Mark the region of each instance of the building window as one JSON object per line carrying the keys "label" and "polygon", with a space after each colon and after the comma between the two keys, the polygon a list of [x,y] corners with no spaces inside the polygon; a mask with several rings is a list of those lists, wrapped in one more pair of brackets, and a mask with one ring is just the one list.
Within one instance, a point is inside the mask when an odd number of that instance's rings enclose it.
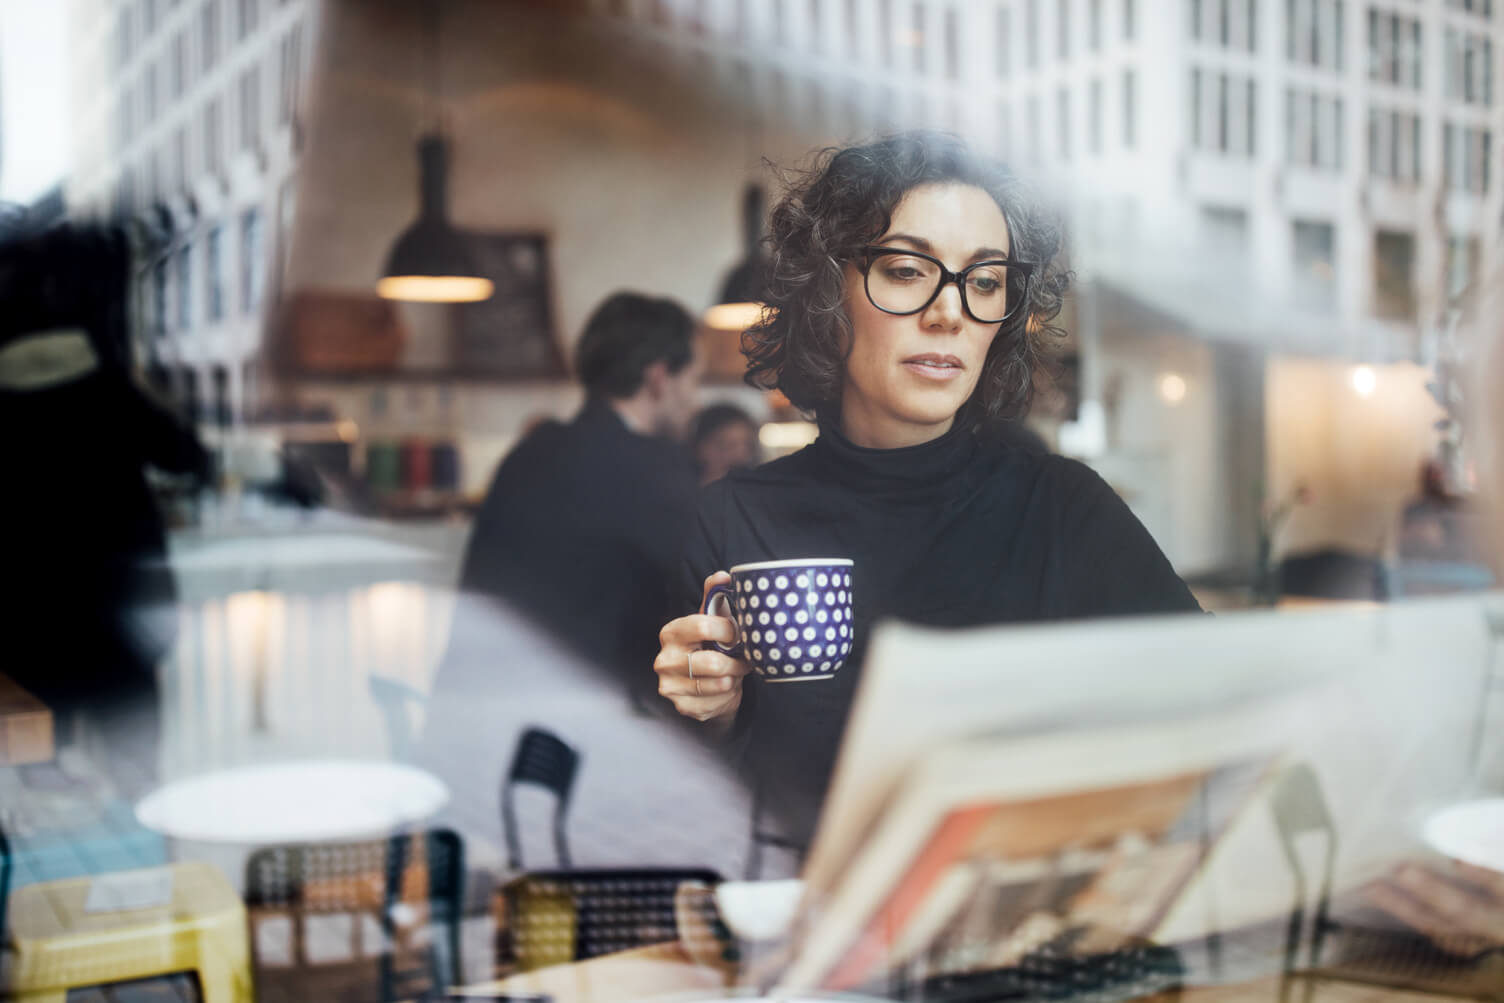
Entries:
{"label": "building window", "polygon": [[1447,121],[1443,126],[1443,170],[1447,186],[1451,189],[1481,195],[1488,193],[1492,136],[1491,130],[1456,125]]}
{"label": "building window", "polygon": [[907,37],[906,41],[911,51],[911,60],[913,71],[918,75],[927,74],[927,53],[929,41],[926,20],[927,8],[921,4],[916,4],[912,9],[912,27]]}
{"label": "building window", "polygon": [[962,59],[959,38],[958,16],[955,8],[946,8],[944,18],[945,27],[944,35],[946,71],[947,77],[953,81],[960,79],[962,75],[961,63]]}
{"label": "building window", "polygon": [[1071,109],[1070,94],[1067,88],[1061,87],[1057,94],[1057,130],[1058,152],[1059,157],[1062,161],[1069,160],[1071,155]]}
{"label": "building window", "polygon": [[1037,163],[1040,159],[1041,144],[1040,125],[1039,100],[1037,95],[1032,94],[1027,98],[1026,109],[1026,120],[1028,151],[1028,156],[1030,160]]}
{"label": "building window", "polygon": [[221,172],[223,144],[222,109],[220,99],[216,97],[210,99],[204,109],[203,134],[204,160],[204,168],[206,172],[217,174]]}
{"label": "building window", "polygon": [[996,30],[995,61],[995,71],[998,78],[1007,79],[1011,71],[1011,9],[1003,6],[995,11]]}
{"label": "building window", "polygon": [[1394,85],[1418,91],[1421,87],[1422,26],[1420,20],[1372,9],[1368,13],[1367,43],[1368,49],[1368,75],[1370,80]]}
{"label": "building window", "polygon": [[1057,50],[1059,60],[1063,62],[1070,60],[1070,42],[1069,25],[1070,3],[1057,2]]}
{"label": "building window", "polygon": [[188,150],[189,146],[188,128],[184,124],[175,130],[173,140],[173,172],[178,185],[185,190],[189,187],[191,179],[190,175]]}
{"label": "building window", "polygon": [[1038,0],[1025,0],[1025,55],[1026,65],[1031,69],[1037,68],[1039,64],[1039,21]]}
{"label": "building window", "polygon": [[220,0],[208,0],[200,11],[200,48],[202,72],[207,75],[218,61],[220,49],[221,26],[220,11]]}
{"label": "building window", "polygon": [[1293,165],[1340,172],[1343,166],[1343,99],[1317,92],[1292,89],[1286,90],[1286,162]]}
{"label": "building window", "polygon": [[1409,321],[1415,318],[1416,305],[1413,282],[1415,243],[1413,234],[1379,229],[1374,236],[1374,312],[1379,317]]}
{"label": "building window", "polygon": [[1371,176],[1405,182],[1417,182],[1420,177],[1420,119],[1418,115],[1391,109],[1370,108],[1368,121],[1369,172]]}
{"label": "building window", "polygon": [[177,296],[177,321],[176,326],[179,331],[188,331],[192,325],[192,265],[191,246],[186,244],[176,252],[176,270],[175,281]]}
{"label": "building window", "polygon": [[1090,154],[1097,155],[1102,154],[1102,81],[1098,78],[1090,81],[1088,89],[1088,146]]}
{"label": "building window", "polygon": [[236,41],[242,41],[256,30],[259,10],[259,0],[234,0],[236,7]]}
{"label": "building window", "polygon": [[1251,158],[1256,151],[1256,83],[1252,77],[1192,67],[1190,82],[1191,118],[1191,145],[1195,149]]}
{"label": "building window", "polygon": [[1480,260],[1480,241],[1475,237],[1450,237],[1447,242],[1446,254],[1447,294],[1449,298],[1454,299],[1463,295],[1473,285],[1478,275]]}
{"label": "building window", "polygon": [[1136,35],[1136,7],[1135,0],[1123,0],[1123,36],[1126,41],[1133,41]]}
{"label": "building window", "polygon": [[1123,122],[1123,144],[1125,148],[1134,148],[1136,141],[1136,75],[1133,69],[1123,71],[1122,84]]}
{"label": "building window", "polygon": [[1326,312],[1335,308],[1335,228],[1331,223],[1298,220],[1293,222],[1294,299],[1301,308]]}
{"label": "building window", "polygon": [[143,68],[142,77],[144,112],[144,121],[148,123],[153,122],[159,114],[157,68],[156,64],[149,64]]}
{"label": "building window", "polygon": [[1491,18],[1493,11],[1493,0],[1447,0],[1447,6],[1452,9],[1477,15],[1486,18]]}
{"label": "building window", "polygon": [[1339,73],[1343,68],[1343,12],[1344,0],[1286,0],[1286,52],[1288,61]]}
{"label": "building window", "polygon": [[244,311],[248,313],[254,312],[260,306],[265,282],[265,248],[263,227],[259,207],[252,207],[241,216],[241,245],[240,250],[241,300]]}
{"label": "building window", "polygon": [[1188,0],[1189,35],[1194,42],[1237,51],[1256,52],[1257,0]]}
{"label": "building window", "polygon": [[1102,43],[1102,0],[1088,0],[1088,47],[1093,52],[1100,51]]}
{"label": "building window", "polygon": [[1445,33],[1444,70],[1446,86],[1446,97],[1466,103],[1487,106],[1492,105],[1492,43],[1487,37],[1449,29]]}
{"label": "building window", "polygon": [[208,232],[205,247],[205,301],[206,321],[211,324],[220,321],[224,315],[224,281],[223,268],[224,264],[222,227],[216,225]]}
{"label": "building window", "polygon": [[133,29],[134,25],[133,8],[128,5],[122,8],[116,31],[116,50],[117,72],[122,71],[127,67],[131,60],[133,48]]}
{"label": "building window", "polygon": [[1248,215],[1246,211],[1234,208],[1203,206],[1200,211],[1200,228],[1202,245],[1214,261],[1226,263],[1238,263],[1246,260],[1249,246],[1248,231]]}
{"label": "building window", "polygon": [[259,70],[257,66],[253,65],[242,73],[239,80],[240,146],[242,150],[255,148],[259,143],[260,133]]}
{"label": "building window", "polygon": [[294,120],[301,83],[303,25],[297,23],[283,38],[279,46],[278,109],[278,125],[288,126]]}
{"label": "building window", "polygon": [[172,100],[176,101],[182,97],[187,84],[188,65],[187,36],[186,31],[181,31],[174,37],[172,48],[170,83],[170,92]]}

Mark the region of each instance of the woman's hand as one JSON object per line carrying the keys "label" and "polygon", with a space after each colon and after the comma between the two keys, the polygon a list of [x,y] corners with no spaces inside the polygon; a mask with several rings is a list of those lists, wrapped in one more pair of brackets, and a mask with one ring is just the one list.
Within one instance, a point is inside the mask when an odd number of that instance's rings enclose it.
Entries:
{"label": "woman's hand", "polygon": [[1504,874],[1459,862],[1444,865],[1402,864],[1388,877],[1368,887],[1366,897],[1374,905],[1428,937],[1440,950],[1461,956],[1470,956],[1485,950],[1504,946]]}
{"label": "woman's hand", "polygon": [[[668,622],[660,632],[661,650],[654,663],[654,670],[658,674],[660,694],[670,700],[680,714],[703,722],[714,720],[723,727],[730,727],[741,701],[743,678],[751,669],[747,663],[712,649],[701,649],[702,642],[718,641],[729,646],[737,640],[734,624],[725,617],[696,613]],[[717,571],[704,581],[704,594],[714,585],[730,582],[730,574]]]}

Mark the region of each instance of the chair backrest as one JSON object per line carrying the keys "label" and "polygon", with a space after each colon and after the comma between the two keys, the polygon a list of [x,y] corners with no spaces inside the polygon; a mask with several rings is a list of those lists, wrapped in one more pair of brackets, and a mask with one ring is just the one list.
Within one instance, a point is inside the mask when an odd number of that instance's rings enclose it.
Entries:
{"label": "chair backrest", "polygon": [[386,726],[392,755],[398,762],[412,762],[415,748],[414,731],[408,710],[412,706],[424,707],[427,700],[426,694],[403,682],[391,678],[373,675],[368,680],[369,689],[381,712]]}
{"label": "chair backrest", "polygon": [[501,803],[503,826],[508,848],[510,868],[514,871],[521,870],[521,851],[513,801],[514,785],[525,783],[540,786],[554,793],[556,800],[553,826],[556,852],[560,866],[570,867],[570,858],[564,831],[564,821],[579,763],[579,753],[551,732],[531,725],[524,730],[519,740],[501,792]]}
{"label": "chair backrest", "polygon": [[[399,906],[426,900],[429,921],[444,927],[441,935],[433,937],[427,963],[434,984],[441,987],[458,984],[462,971],[460,942],[465,874],[462,840],[453,831],[440,829],[416,834],[397,834],[387,839],[348,843],[308,844],[267,847],[254,852],[247,863],[244,896],[254,926],[259,915],[270,911],[288,914],[292,922],[292,964],[299,968],[313,967],[305,950],[304,921],[308,916],[336,914],[373,915],[390,940],[397,931]],[[391,951],[383,951],[380,968],[383,1000],[397,999]],[[364,955],[361,937],[363,922],[351,923],[352,954],[358,958]],[[422,845],[422,867],[413,859],[414,845]],[[253,954],[257,951],[258,937],[251,936]]]}
{"label": "chair backrest", "polygon": [[[1317,777],[1308,764],[1296,763],[1287,769],[1276,784],[1271,797],[1271,809],[1283,852],[1291,869],[1296,894],[1288,926],[1285,949],[1285,974],[1295,971],[1299,964],[1299,946],[1305,926],[1304,920],[1313,885],[1316,899],[1310,905],[1314,913],[1310,929],[1309,966],[1315,967],[1320,961],[1323,942],[1330,929],[1329,908],[1337,848],[1337,834]],[[1325,836],[1321,876],[1314,882],[1310,880],[1301,861],[1297,839],[1309,833],[1319,833]],[[1282,998],[1288,987],[1282,987]]]}
{"label": "chair backrest", "polygon": [[691,868],[612,869],[553,870],[527,873],[511,879],[502,890],[505,913],[498,924],[497,957],[502,971],[525,971],[675,940],[679,935],[675,896],[686,881],[712,889],[723,880],[714,870]]}
{"label": "chair backrest", "polygon": [[1383,600],[1389,598],[1390,590],[1386,566],[1377,558],[1336,549],[1325,549],[1288,555],[1281,560],[1279,568],[1280,591],[1282,595],[1322,598]]}

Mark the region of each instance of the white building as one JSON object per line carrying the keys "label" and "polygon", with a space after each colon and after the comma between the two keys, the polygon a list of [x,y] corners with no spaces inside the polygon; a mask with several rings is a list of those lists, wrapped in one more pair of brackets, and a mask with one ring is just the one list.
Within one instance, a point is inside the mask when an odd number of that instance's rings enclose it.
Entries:
{"label": "white building", "polygon": [[228,424],[242,419],[253,392],[264,302],[277,288],[294,210],[294,178],[300,150],[300,96],[312,53],[318,6],[315,0],[73,0],[70,15],[73,145],[67,201],[74,216],[141,219],[168,237],[163,253],[146,263],[137,289],[138,359],[153,381],[176,396],[204,423]]}

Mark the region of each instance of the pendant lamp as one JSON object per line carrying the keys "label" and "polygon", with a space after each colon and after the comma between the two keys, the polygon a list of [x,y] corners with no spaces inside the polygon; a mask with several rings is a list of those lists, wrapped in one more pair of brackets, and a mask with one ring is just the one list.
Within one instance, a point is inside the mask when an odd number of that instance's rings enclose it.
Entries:
{"label": "pendant lamp", "polygon": [[[437,126],[419,139],[417,146],[420,181],[420,216],[395,240],[377,287],[378,296],[389,299],[424,302],[474,302],[490,298],[494,284],[479,273],[470,241],[448,219],[447,198],[448,142]],[[428,56],[431,94],[435,108],[441,103],[437,81],[439,34],[439,2],[431,6]]]}
{"label": "pendant lamp", "polygon": [[761,252],[761,234],[764,211],[763,189],[756,185],[749,185],[744,195],[743,209],[744,215],[745,257],[731,271],[724,282],[717,304],[706,311],[703,320],[706,326],[716,330],[740,333],[758,322],[766,308],[763,301],[768,279],[767,263]]}

